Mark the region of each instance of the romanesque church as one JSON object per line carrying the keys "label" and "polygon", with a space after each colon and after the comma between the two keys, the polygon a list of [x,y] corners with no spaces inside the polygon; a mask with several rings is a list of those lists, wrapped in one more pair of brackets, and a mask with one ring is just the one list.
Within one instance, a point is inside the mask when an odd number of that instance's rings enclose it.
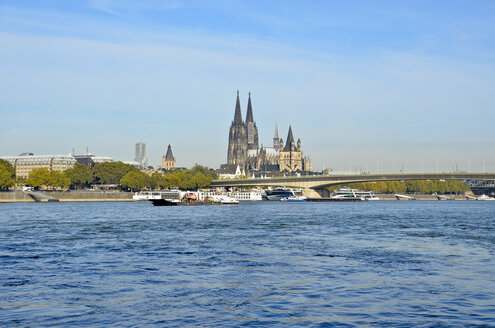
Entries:
{"label": "romanesque church", "polygon": [[300,139],[295,143],[291,127],[290,125],[285,145],[283,139],[278,137],[278,128],[275,124],[275,132],[273,140],[273,147],[269,147],[259,146],[258,130],[254,119],[251,98],[249,93],[247,107],[246,120],[243,122],[239,96],[239,91],[237,91],[234,119],[231,124],[229,132],[229,138],[227,160],[227,165],[221,165],[225,168],[229,167],[233,168],[239,166],[243,172],[250,175],[256,172],[268,172],[279,171],[285,173],[298,173],[312,171],[311,161],[308,157],[304,157],[302,152]]}

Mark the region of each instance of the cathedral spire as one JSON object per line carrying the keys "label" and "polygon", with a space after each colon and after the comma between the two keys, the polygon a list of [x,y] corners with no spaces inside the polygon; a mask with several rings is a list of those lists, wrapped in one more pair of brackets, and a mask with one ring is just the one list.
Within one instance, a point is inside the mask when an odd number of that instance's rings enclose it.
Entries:
{"label": "cathedral spire", "polygon": [[234,122],[236,124],[242,124],[242,117],[240,104],[239,95],[239,90],[237,90],[237,95],[235,111]]}
{"label": "cathedral spire", "polygon": [[291,126],[290,124],[286,143],[284,149],[284,151],[291,151],[291,146],[294,142],[293,134],[292,131]]}
{"label": "cathedral spire", "polygon": [[275,124],[275,133],[274,138],[278,139],[278,127],[276,122]]}
{"label": "cathedral spire", "polygon": [[250,91],[249,93],[247,109],[246,119],[246,123],[250,122],[254,122],[252,108],[250,95]]}

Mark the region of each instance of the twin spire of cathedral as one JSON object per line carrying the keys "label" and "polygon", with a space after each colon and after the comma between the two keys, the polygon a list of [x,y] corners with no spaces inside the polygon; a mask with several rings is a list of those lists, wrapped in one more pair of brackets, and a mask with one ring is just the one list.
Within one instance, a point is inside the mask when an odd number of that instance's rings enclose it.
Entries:
{"label": "twin spire of cathedral", "polygon": [[275,124],[275,132],[273,140],[273,147],[259,147],[258,130],[254,119],[251,98],[249,92],[248,99],[246,117],[244,122],[242,118],[239,91],[237,91],[234,120],[233,120],[229,130],[229,138],[227,158],[227,164],[237,166],[243,169],[254,171],[265,170],[273,171],[274,170],[285,172],[312,171],[310,159],[302,156],[301,145],[301,140],[295,142],[291,125],[289,129],[286,144],[284,145],[283,138],[279,138],[277,124]]}
{"label": "twin spire of cathedral", "polygon": [[[242,124],[243,122],[242,118],[240,102],[239,96],[239,92],[237,89],[237,96],[236,103],[234,120],[234,124]],[[249,91],[248,97],[248,101],[246,119],[246,123],[254,123],[254,121],[252,107],[250,95]]]}

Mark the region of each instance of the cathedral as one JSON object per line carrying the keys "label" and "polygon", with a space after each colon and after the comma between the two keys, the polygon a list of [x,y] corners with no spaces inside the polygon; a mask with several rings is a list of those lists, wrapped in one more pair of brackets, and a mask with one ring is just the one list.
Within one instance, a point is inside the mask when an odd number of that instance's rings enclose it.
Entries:
{"label": "cathedral", "polygon": [[278,128],[275,123],[275,132],[273,140],[273,147],[267,147],[259,146],[258,130],[254,119],[250,92],[248,98],[247,110],[245,122],[242,117],[239,95],[239,91],[237,91],[234,119],[231,124],[229,132],[229,139],[227,159],[227,164],[233,168],[238,166],[243,170],[250,173],[259,172],[279,171],[286,173],[298,173],[312,171],[311,161],[308,157],[304,157],[302,152],[300,139],[295,143],[291,126],[289,126],[289,130],[285,145],[283,139],[278,137]]}

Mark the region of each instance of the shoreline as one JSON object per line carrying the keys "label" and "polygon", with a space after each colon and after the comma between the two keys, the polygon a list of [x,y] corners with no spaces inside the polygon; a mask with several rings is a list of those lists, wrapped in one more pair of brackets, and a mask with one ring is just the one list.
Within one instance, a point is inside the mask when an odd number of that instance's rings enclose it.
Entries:
{"label": "shoreline", "polygon": [[124,202],[122,201],[133,202],[137,200],[132,199],[133,193],[127,192],[103,191],[56,191],[40,192],[40,193],[57,199],[59,201],[51,201],[47,199],[40,199],[36,200],[25,192],[19,191],[10,191],[6,192],[0,192],[0,203],[14,203],[27,202],[25,203],[46,202]]}
{"label": "shoreline", "polygon": [[[137,202],[132,198],[133,193],[129,192],[109,191],[57,191],[40,192],[42,193],[58,199],[58,201],[51,201],[47,199],[40,199],[36,200],[26,193],[21,191],[8,191],[6,192],[0,192],[0,203],[17,203],[26,202],[24,203],[47,202]],[[408,196],[413,197],[417,200],[424,201],[438,201],[439,199],[434,195],[422,194],[424,195],[405,194]],[[377,201],[397,201],[396,195],[390,194],[376,194],[381,199]],[[453,199],[445,199],[441,201],[454,200],[458,201],[462,200],[466,201],[468,200],[465,195],[442,195]],[[399,201],[406,201],[409,199],[402,199]]]}

